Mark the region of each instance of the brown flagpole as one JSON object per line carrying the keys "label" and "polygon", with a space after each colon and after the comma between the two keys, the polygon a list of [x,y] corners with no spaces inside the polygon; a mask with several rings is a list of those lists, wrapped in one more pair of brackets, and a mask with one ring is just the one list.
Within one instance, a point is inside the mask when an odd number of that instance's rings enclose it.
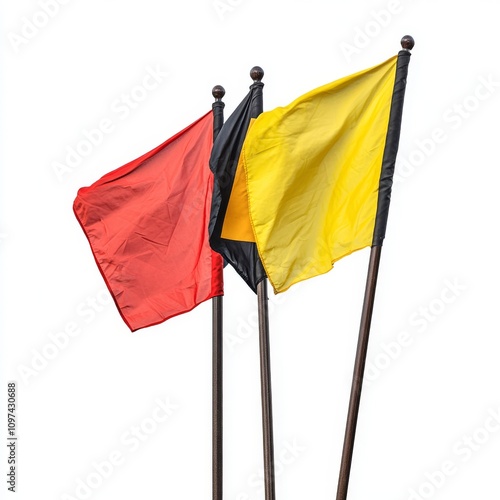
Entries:
{"label": "brown flagpole", "polygon": [[[212,500],[222,500],[223,496],[223,296],[217,296],[212,299],[212,378],[212,487]],[[213,134],[214,142],[223,125],[224,119],[223,113],[224,105],[222,99],[226,93],[222,86],[218,85],[212,89],[212,94],[216,101],[212,104],[213,114]]]}
{"label": "brown flagpole", "polygon": [[398,53],[398,62],[395,79],[395,83],[389,121],[389,125],[383,159],[378,202],[377,216],[370,256],[364,300],[362,311],[357,349],[354,367],[349,405],[336,500],[346,500],[350,474],[361,395],[375,296],[383,239],[385,235],[394,169],[399,140],[403,103],[410,52],[414,45],[414,39],[408,35],[401,39],[402,50]]}
{"label": "brown flagpole", "polygon": [[[264,479],[265,493],[265,500],[275,500],[275,478],[273,424],[271,378],[270,344],[269,335],[269,316],[268,301],[267,278],[263,278],[257,285],[258,313],[261,381],[262,420],[263,440]],[[250,76],[254,82],[254,85],[260,87],[255,93],[254,99],[252,102],[252,118],[258,117],[263,111],[262,79],[264,75],[263,68],[256,66],[250,70]]]}

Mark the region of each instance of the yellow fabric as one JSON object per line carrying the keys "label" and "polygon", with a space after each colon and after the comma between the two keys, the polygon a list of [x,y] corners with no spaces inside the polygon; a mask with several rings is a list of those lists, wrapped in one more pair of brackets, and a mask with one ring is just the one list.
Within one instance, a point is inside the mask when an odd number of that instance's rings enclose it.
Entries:
{"label": "yellow fabric", "polygon": [[242,151],[247,183],[249,211],[255,239],[263,265],[276,293],[284,291],[295,283],[329,271],[335,261],[357,250],[371,245],[376,214],[380,173],[386,137],[397,62],[397,56],[381,64],[321,87],[300,97],[290,104],[260,115],[247,135]]}
{"label": "yellow fabric", "polygon": [[[240,155],[236,170],[234,179],[221,233],[222,238],[233,240],[251,242],[255,242],[253,230],[250,220],[248,201],[246,178],[243,162],[243,157]],[[256,119],[252,118],[249,125],[249,131]]]}

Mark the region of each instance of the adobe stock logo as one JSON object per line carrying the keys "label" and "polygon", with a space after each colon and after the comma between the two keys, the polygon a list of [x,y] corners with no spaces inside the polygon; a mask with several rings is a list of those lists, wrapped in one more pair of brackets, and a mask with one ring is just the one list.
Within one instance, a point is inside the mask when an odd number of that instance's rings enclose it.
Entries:
{"label": "adobe stock logo", "polygon": [[344,41],[340,43],[340,47],[344,56],[348,62],[351,62],[352,57],[359,54],[370,45],[372,40],[380,35],[383,29],[389,26],[395,16],[399,14],[404,10],[399,0],[390,0],[384,9],[376,10],[371,10],[371,19],[365,23],[362,27],[357,26],[354,31],[354,35],[351,43]]}
{"label": "adobe stock logo", "polygon": [[60,11],[61,6],[68,4],[71,0],[40,0],[37,4],[41,7],[31,16],[29,18],[25,16],[21,18],[21,26],[18,33],[10,32],[8,36],[9,41],[14,53],[18,53],[22,47],[26,46],[30,41],[37,37],[41,30],[47,26],[51,20],[57,16]]}
{"label": "adobe stock logo", "polygon": [[[226,328],[224,334],[224,343],[231,351],[235,350],[240,345],[244,344],[247,339],[258,333],[258,311],[253,311],[248,314],[247,319],[243,319],[240,315],[237,319],[237,327],[234,329]],[[291,294],[295,292],[293,288],[285,294],[271,294],[268,299],[269,316],[271,318],[278,306],[283,305]]]}
{"label": "adobe stock logo", "polygon": [[63,352],[71,346],[84,330],[85,326],[91,323],[104,311],[113,303],[112,299],[107,289],[103,289],[93,296],[87,297],[85,301],[80,302],[75,308],[75,313],[73,319],[64,325],[50,332],[42,345],[31,349],[29,355],[29,360],[18,365],[17,370],[23,382],[27,385],[38,379],[39,376],[46,371],[49,366],[56,361]]}
{"label": "adobe stock logo", "polygon": [[454,476],[463,471],[466,464],[478,454],[500,432],[500,407],[495,408],[489,408],[481,424],[477,426],[470,432],[465,433],[453,443],[450,454],[446,459],[423,474],[424,480],[417,486],[408,490],[409,495],[406,500],[427,500],[433,497],[451,481]]}
{"label": "adobe stock logo", "polygon": [[139,107],[141,103],[147,100],[152,92],[160,87],[167,79],[170,72],[163,70],[158,63],[154,68],[150,66],[145,67],[145,73],[137,84],[130,88],[127,92],[123,92],[109,104],[113,115],[104,116],[93,127],[83,129],[79,138],[73,144],[65,146],[64,158],[59,161],[53,161],[51,165],[53,171],[59,182],[61,182],[78,167],[83,163],[84,159],[90,156],[104,142],[106,137],[115,131],[118,123],[127,120],[134,110]]}
{"label": "adobe stock logo", "polygon": [[486,76],[478,76],[474,89],[458,101],[448,106],[441,115],[441,125],[435,128],[425,137],[415,140],[415,145],[412,150],[398,157],[396,171],[394,177],[394,184],[402,183],[411,176],[430,159],[441,146],[449,140],[454,131],[458,131],[468,120],[473,119],[476,113],[485,106],[486,102],[496,96],[500,87],[500,80],[494,75],[490,74]]}
{"label": "adobe stock logo", "polygon": [[[284,474],[288,469],[292,467],[294,463],[300,459],[303,454],[307,451],[306,447],[299,443],[297,439],[293,438],[284,442],[282,448],[275,453],[275,477],[277,478]],[[248,476],[247,482],[248,490],[239,492],[236,496],[236,500],[250,500],[262,496],[265,488],[264,477],[264,471],[262,468]]]}
{"label": "adobe stock logo", "polygon": [[448,312],[454,303],[467,291],[467,286],[456,276],[453,280],[445,279],[439,294],[426,303],[419,306],[416,311],[411,314],[408,320],[409,325],[392,338],[389,342],[385,342],[379,345],[378,352],[372,353],[367,361],[365,376],[367,385],[375,381],[395,363],[414,343],[419,337],[422,334],[432,327],[439,318]]}
{"label": "adobe stock logo", "polygon": [[243,0],[214,0],[212,5],[218,16],[220,20],[224,20],[226,14],[234,11],[236,7],[237,7],[241,4]]}
{"label": "adobe stock logo", "polygon": [[178,412],[180,406],[170,401],[170,397],[157,397],[152,411],[139,422],[124,430],[120,436],[120,440],[113,449],[109,450],[105,456],[93,461],[84,473],[75,479],[72,493],[64,493],[60,496],[60,500],[87,500],[113,476],[116,470],[122,468],[141,447],[146,442],[151,439],[153,435],[162,430],[166,421],[172,420],[172,416]]}

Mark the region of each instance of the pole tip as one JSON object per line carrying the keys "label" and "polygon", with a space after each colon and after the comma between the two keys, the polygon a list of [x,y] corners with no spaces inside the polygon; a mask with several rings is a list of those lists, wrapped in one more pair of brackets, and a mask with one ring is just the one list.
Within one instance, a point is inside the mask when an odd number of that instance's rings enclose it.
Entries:
{"label": "pole tip", "polygon": [[264,75],[264,70],[259,66],[255,66],[251,69],[250,74],[250,76],[254,82],[260,82],[262,79]]}
{"label": "pole tip", "polygon": [[408,35],[405,35],[401,40],[401,45],[403,49],[403,50],[410,51],[412,50],[415,44],[415,42],[412,36]]}
{"label": "pole tip", "polygon": [[218,101],[219,101],[224,97],[225,93],[225,89],[220,85],[217,85],[213,87],[212,92],[213,97]]}

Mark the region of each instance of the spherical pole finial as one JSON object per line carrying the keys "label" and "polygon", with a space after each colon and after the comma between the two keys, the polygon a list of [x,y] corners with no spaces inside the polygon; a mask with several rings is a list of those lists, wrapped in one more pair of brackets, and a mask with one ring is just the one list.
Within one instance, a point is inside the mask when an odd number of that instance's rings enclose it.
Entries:
{"label": "spherical pole finial", "polygon": [[218,101],[219,101],[224,97],[225,93],[225,89],[220,85],[217,85],[213,87],[212,92],[213,97]]}
{"label": "spherical pole finial", "polygon": [[262,79],[264,75],[264,71],[261,67],[257,66],[255,66],[251,69],[250,74],[250,76],[254,82],[260,82]]}
{"label": "spherical pole finial", "polygon": [[403,49],[404,50],[408,51],[412,50],[415,44],[415,42],[412,36],[408,35],[405,35],[401,40],[401,45]]}

